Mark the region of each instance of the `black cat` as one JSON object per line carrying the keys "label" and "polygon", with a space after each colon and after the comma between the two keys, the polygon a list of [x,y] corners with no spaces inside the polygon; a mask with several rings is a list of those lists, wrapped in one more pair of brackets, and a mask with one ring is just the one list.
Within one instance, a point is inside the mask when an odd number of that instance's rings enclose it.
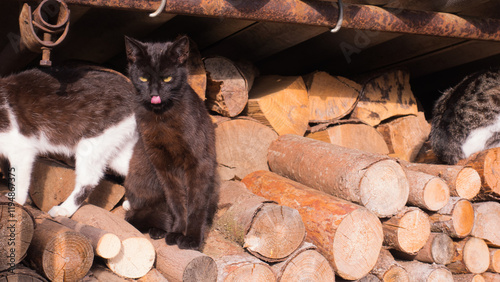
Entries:
{"label": "black cat", "polygon": [[472,154],[486,149],[500,146],[500,69],[492,69],[475,73],[467,77],[455,86],[445,91],[435,104],[431,126],[430,141],[433,150],[440,160],[448,164],[455,164],[461,159],[467,158]]}
{"label": "black cat", "polygon": [[130,170],[125,182],[130,207],[126,215],[129,222],[142,229],[150,229],[150,235],[157,238],[165,236],[168,244],[177,243],[180,248],[198,249],[203,242],[205,233],[210,226],[216,210],[218,199],[219,182],[216,159],[214,126],[202,101],[187,82],[188,74],[186,63],[189,55],[190,41],[184,35],[173,42],[159,43],[143,43],[131,38],[126,38],[126,50],[129,63],[129,77],[137,90],[139,101],[135,110],[138,130],[140,138],[134,149],[134,153],[130,163]]}

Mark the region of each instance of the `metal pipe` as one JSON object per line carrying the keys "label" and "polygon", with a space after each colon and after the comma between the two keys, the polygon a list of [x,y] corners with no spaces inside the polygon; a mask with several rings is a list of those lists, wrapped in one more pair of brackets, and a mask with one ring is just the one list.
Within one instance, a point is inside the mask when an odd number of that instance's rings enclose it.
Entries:
{"label": "metal pipe", "polygon": [[[423,11],[414,11],[395,8],[384,8],[368,5],[344,4],[344,18],[343,27],[347,28],[404,33],[470,39],[500,41],[500,19],[464,17],[446,13]],[[293,0],[255,0],[251,1],[237,0],[168,0],[164,9],[166,13],[213,17],[229,18],[310,25],[317,26],[334,27],[338,18],[338,8],[336,2],[321,1],[313,0],[309,1]],[[162,0],[66,0],[66,3],[96,7],[102,7],[150,12],[156,10]]]}

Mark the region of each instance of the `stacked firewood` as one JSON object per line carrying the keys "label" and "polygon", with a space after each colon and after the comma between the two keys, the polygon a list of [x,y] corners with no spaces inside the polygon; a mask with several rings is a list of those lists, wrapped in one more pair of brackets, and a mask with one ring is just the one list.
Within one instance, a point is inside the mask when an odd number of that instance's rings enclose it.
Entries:
{"label": "stacked firewood", "polygon": [[125,189],[113,178],[103,180],[86,202],[71,218],[50,218],[46,213],[52,206],[60,204],[73,190],[75,175],[70,163],[44,159],[37,162],[30,191],[32,203],[23,207],[10,203],[7,198],[0,199],[1,213],[0,224],[8,227],[11,219],[16,228],[1,228],[0,277],[29,277],[36,281],[278,281],[500,281],[500,183],[497,176],[500,166],[496,159],[500,149],[493,149],[476,154],[456,165],[439,164],[426,143],[430,128],[412,92],[407,71],[395,70],[375,75],[362,82],[318,72],[303,76],[259,76],[254,67],[246,62],[234,62],[221,56],[207,58],[193,66],[206,69],[192,76],[190,83],[212,112],[216,132],[217,160],[222,181],[219,205],[214,224],[201,251],[183,250],[166,244],[164,240],[153,240],[127,223],[121,205]]}

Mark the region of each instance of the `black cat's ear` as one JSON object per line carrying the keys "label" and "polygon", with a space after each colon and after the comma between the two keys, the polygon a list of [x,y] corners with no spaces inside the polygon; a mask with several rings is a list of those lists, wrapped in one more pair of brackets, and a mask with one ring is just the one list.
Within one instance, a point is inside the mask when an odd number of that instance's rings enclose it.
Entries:
{"label": "black cat's ear", "polygon": [[126,54],[129,61],[129,62],[134,63],[136,62],[138,58],[144,54],[145,54],[145,48],[144,44],[137,40],[129,37],[125,35],[125,40]]}
{"label": "black cat's ear", "polygon": [[189,38],[186,36],[182,36],[173,42],[170,48],[170,54],[175,56],[177,58],[177,62],[180,64],[184,64],[186,61],[189,55],[189,47],[190,49]]}

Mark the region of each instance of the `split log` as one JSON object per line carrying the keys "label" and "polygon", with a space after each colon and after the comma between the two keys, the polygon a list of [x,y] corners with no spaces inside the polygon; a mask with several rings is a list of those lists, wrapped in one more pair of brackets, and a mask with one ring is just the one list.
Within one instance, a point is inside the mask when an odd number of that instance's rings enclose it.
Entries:
{"label": "split log", "polygon": [[407,202],[409,191],[409,185],[405,173],[400,165],[394,160],[388,157],[342,147],[315,140],[294,135],[285,135],[272,142],[268,154],[269,165],[272,171],[310,187],[327,193],[339,198],[362,205],[379,217],[389,217],[401,211]]}
{"label": "split log", "polygon": [[372,270],[371,269],[371,274],[375,275],[382,281],[387,281],[387,282],[391,281],[406,282],[411,281],[407,271],[402,267],[398,264],[390,252],[386,249],[382,248],[378,259],[376,264]]}
{"label": "split log", "polygon": [[432,232],[429,237],[425,245],[419,250],[414,258],[419,261],[429,263],[434,263],[444,265],[451,263],[455,253],[455,246],[452,239],[447,235],[443,233]]}
{"label": "split log", "polygon": [[33,270],[29,268],[22,265],[16,265],[12,270],[8,270],[1,272],[0,273],[0,281],[5,282],[18,282],[16,281],[25,282],[23,281],[30,282],[47,282],[47,280]]}
{"label": "split log", "polygon": [[298,211],[286,206],[281,206],[274,202],[258,196],[252,193],[241,182],[227,181],[223,181],[220,189],[219,210],[218,215],[214,222],[214,227],[225,235],[225,236],[238,244],[260,259],[269,262],[274,262],[283,261],[301,245],[305,238],[306,232],[304,224]]}
{"label": "split log", "polygon": [[156,269],[166,278],[171,282],[213,282],[217,281],[217,266],[214,260],[210,257],[198,251],[186,249],[184,250],[179,249],[177,245],[167,245],[164,239],[154,240],[150,239],[156,250],[157,257],[156,262]]}
{"label": "split log", "polygon": [[407,254],[416,254],[426,243],[430,235],[430,227],[429,218],[425,212],[418,208],[414,207],[406,207],[406,208],[389,219],[384,221],[382,225],[384,232],[384,245]]}
{"label": "split log", "polygon": [[445,181],[450,190],[450,195],[454,197],[459,197],[470,200],[474,198],[479,192],[481,188],[481,178],[478,172],[473,168],[466,166],[452,165],[430,164],[413,163],[402,161],[399,163],[404,167],[408,169],[422,172],[439,177]]}
{"label": "split log", "polygon": [[309,118],[309,122],[316,123],[330,122],[338,120],[349,114],[354,108],[359,97],[362,86],[355,82],[346,78],[338,76],[334,76],[322,71],[316,71],[303,77],[306,85],[309,96],[309,107],[310,111]]}
{"label": "split log", "polygon": [[455,282],[485,282],[485,280],[481,274],[454,274],[453,277]]}
{"label": "split log", "polygon": [[500,274],[498,273],[497,273],[486,272],[481,274],[484,279],[485,282],[496,282],[500,281]]}
{"label": "split log", "polygon": [[35,225],[33,217],[30,212],[20,205],[14,202],[9,200],[10,199],[2,195],[0,199],[0,271],[10,269],[14,269],[18,263],[22,261],[25,256],[33,237]]}
{"label": "split log", "polygon": [[72,217],[72,219],[84,224],[98,228],[114,234],[121,240],[122,244],[119,254],[110,259],[106,260],[107,266],[114,272],[126,278],[138,278],[143,276],[152,269],[155,258],[155,250],[150,242],[144,235],[123,219],[101,208],[91,205],[85,205],[79,208]]}
{"label": "split log", "polygon": [[391,117],[402,115],[418,114],[417,102],[411,90],[409,79],[410,77],[408,71],[398,70],[393,70],[374,77],[367,82],[363,87],[359,101],[352,113],[350,118],[357,118],[373,126],[377,125],[382,121]]}
{"label": "split log", "polygon": [[481,202],[473,204],[474,212],[474,225],[472,229],[471,235],[486,240],[489,245],[493,247],[500,247],[500,203],[491,201],[489,202]]}
{"label": "split log", "polygon": [[388,145],[391,156],[399,158],[407,161],[414,162],[422,146],[428,138],[430,131],[430,125],[426,120],[423,112],[418,112],[417,115],[409,115],[397,118],[381,124],[377,126],[377,129],[381,134]]}
{"label": "split log", "polygon": [[[373,127],[359,121],[349,120],[345,120],[328,126],[320,125],[317,127],[323,127],[323,129],[319,130],[312,128],[311,133],[306,134],[306,137],[348,148],[356,149],[372,153],[381,154],[388,154],[389,150],[387,145],[380,133]],[[370,142],[366,142],[366,140],[370,140]]]}
{"label": "split log", "polygon": [[304,241],[304,244],[288,257],[285,261],[272,265],[272,268],[277,277],[277,281],[319,281],[317,282],[326,281],[335,281],[335,276],[334,272],[326,258],[317,251],[317,247],[310,243]]}
{"label": "split log", "polygon": [[306,87],[302,77],[298,76],[262,76],[255,80],[254,85],[250,92],[246,112],[248,116],[252,117],[266,125],[271,126],[279,135],[290,134],[295,134],[303,136],[307,129],[309,120],[309,102]]}
{"label": "split log", "polygon": [[482,239],[474,237],[469,237],[456,242],[455,243],[455,255],[453,258],[451,263],[445,266],[453,273],[459,274],[470,273],[479,274],[484,272],[488,269],[490,260],[489,250],[487,245]]}
{"label": "split log", "polygon": [[217,265],[218,275],[217,281],[222,282],[253,281],[260,282],[270,281],[268,282],[276,281],[276,277],[269,265],[261,261],[248,253],[240,246],[234,242],[225,239],[222,233],[212,230],[208,235],[202,252],[214,259]]}
{"label": "split log", "polygon": [[190,39],[190,46],[189,56],[187,62],[187,68],[189,74],[187,80],[188,83],[191,87],[198,95],[202,100],[205,100],[207,83],[207,76],[201,55],[198,48],[196,43]]}
{"label": "split log", "polygon": [[[32,180],[30,188],[30,195],[35,205],[42,211],[47,212],[54,206],[61,204],[71,193],[74,188],[76,175],[74,169],[55,162],[43,159],[35,163],[32,175]],[[111,182],[103,179],[87,199],[86,202],[103,208],[110,211],[124,196],[125,190],[123,186]]]}
{"label": "split log", "polygon": [[83,278],[91,268],[94,257],[92,246],[86,237],[77,232],[62,225],[48,218],[40,217],[35,219],[36,223],[36,227],[31,244],[27,252],[27,260],[32,267],[52,281],[77,281]]}
{"label": "split log", "polygon": [[468,158],[464,160],[460,160],[457,165],[462,165],[469,166],[476,170],[480,174],[482,184],[481,189],[477,196],[474,200],[481,200],[500,199],[500,183],[498,180],[500,177],[500,162],[497,160],[500,159],[500,148],[493,148],[486,150],[473,154]]}
{"label": "split log", "polygon": [[203,61],[207,75],[207,81],[206,102],[207,108],[224,116],[229,117],[234,117],[240,114],[244,109],[248,101],[248,93],[252,86],[256,73],[252,67],[242,68],[235,62],[225,57],[218,56],[204,58]]}
{"label": "split log", "polygon": [[440,282],[453,282],[453,276],[451,272],[445,267],[440,265],[434,264],[429,264],[416,261],[397,261],[408,273],[411,278],[416,280],[410,280],[413,281]]}
{"label": "split log", "polygon": [[449,202],[450,196],[450,192],[447,184],[440,178],[423,172],[405,169],[406,174],[409,184],[409,195],[407,204],[431,211],[436,211],[442,208]]}
{"label": "split log", "polygon": [[490,248],[490,264],[487,271],[491,272],[500,273],[500,249],[494,248]]}
{"label": "split log", "polygon": [[273,129],[254,120],[241,118],[239,119],[227,120],[218,122],[215,129],[216,139],[216,151],[217,155],[218,169],[221,180],[241,179],[249,173],[258,170],[269,170],[267,162],[267,154],[270,143],[277,139],[278,135]]}
{"label": "split log", "polygon": [[114,258],[120,252],[121,248],[121,241],[118,236],[114,234],[95,227],[83,224],[69,218],[62,217],[58,217],[53,219],[63,225],[85,236],[89,240],[92,245],[95,254],[103,258],[108,259]]}
{"label": "split log", "polygon": [[282,205],[291,207],[299,211],[306,227],[308,241],[316,245],[321,254],[327,258],[334,269],[335,273],[346,279],[358,279],[366,275],[374,266],[381,248],[383,239],[383,233],[380,221],[375,215],[365,208],[350,202],[334,197],[268,171],[259,171],[247,175],[242,181],[250,191],[258,195],[277,202]]}
{"label": "split log", "polygon": [[451,197],[448,203],[442,208],[435,213],[431,214],[429,217],[431,225],[431,230],[434,232],[442,232],[453,238],[464,238],[470,234],[474,225],[474,209],[470,201],[468,200],[457,197]]}

